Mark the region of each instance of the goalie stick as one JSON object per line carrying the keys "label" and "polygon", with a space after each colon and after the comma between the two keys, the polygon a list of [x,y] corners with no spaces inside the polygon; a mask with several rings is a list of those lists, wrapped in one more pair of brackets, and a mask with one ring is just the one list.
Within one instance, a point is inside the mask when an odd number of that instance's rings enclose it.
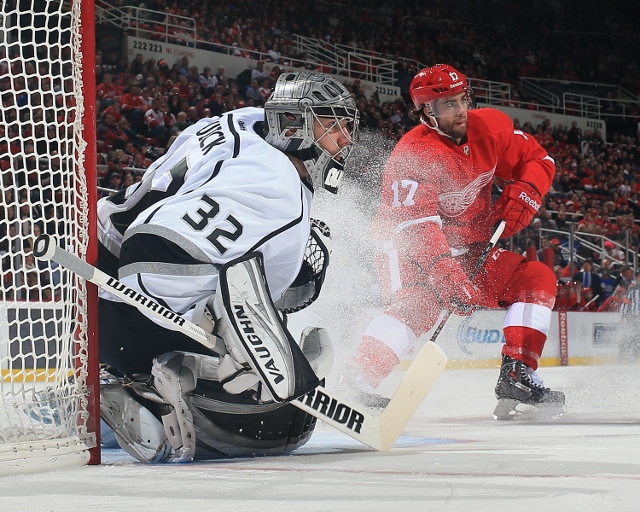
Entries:
{"label": "goalie stick", "polygon": [[[372,410],[349,401],[320,386],[289,403],[375,450],[387,450],[394,444],[446,365],[447,357],[440,347],[429,340],[422,348],[413,362],[384,410],[377,414]],[[69,252],[54,244],[48,235],[40,235],[35,242],[33,252],[35,257],[43,261],[51,260],[98,286],[110,294],[169,327],[190,337],[204,346],[219,353],[225,350],[220,343],[216,344],[216,338],[197,325],[103,272]]]}

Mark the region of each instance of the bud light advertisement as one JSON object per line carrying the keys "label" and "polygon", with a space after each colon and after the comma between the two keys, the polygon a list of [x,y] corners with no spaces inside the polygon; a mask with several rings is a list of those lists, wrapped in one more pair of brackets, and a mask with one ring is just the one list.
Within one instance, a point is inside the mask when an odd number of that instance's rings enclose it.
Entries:
{"label": "bud light advertisement", "polygon": [[462,321],[457,330],[456,336],[459,347],[465,354],[470,355],[477,353],[480,345],[492,345],[490,346],[500,345],[500,350],[505,341],[502,329],[486,327],[486,321],[483,326],[474,315],[466,318]]}

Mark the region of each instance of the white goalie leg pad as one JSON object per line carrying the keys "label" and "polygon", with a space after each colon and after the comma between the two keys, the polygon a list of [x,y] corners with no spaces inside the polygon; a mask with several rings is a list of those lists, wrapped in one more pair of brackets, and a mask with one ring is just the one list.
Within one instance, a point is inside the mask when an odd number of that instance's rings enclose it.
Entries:
{"label": "white goalie leg pad", "polygon": [[264,392],[277,401],[284,401],[291,398],[295,391],[295,376],[293,355],[285,329],[277,314],[267,290],[261,260],[256,256],[227,266],[220,272],[219,283],[214,302],[214,312],[218,320],[218,329],[216,334],[222,338],[229,353],[237,363],[249,365],[259,377],[265,388]]}
{"label": "white goalie leg pad", "polygon": [[333,366],[334,358],[334,353],[332,341],[327,330],[323,328],[313,327],[307,327],[301,335],[299,344],[303,353],[309,362],[312,369],[320,380],[326,377]]}
{"label": "white goalie leg pad", "polygon": [[[193,354],[181,352],[168,352],[154,359],[152,369],[152,374],[154,378],[154,386],[158,392],[172,408],[172,412],[162,417],[167,437],[171,442],[175,452],[170,462],[188,462],[194,459],[196,447],[196,438],[192,415],[184,396],[196,387],[198,368],[198,362],[203,362]],[[211,374],[217,376],[217,372],[210,368]],[[212,360],[218,358],[206,358]]]}
{"label": "white goalie leg pad", "polygon": [[113,383],[106,386],[101,386],[100,393],[100,414],[103,421],[111,428],[120,447],[130,455],[140,461],[148,463],[156,463],[165,461],[170,457],[172,452],[162,423],[145,407],[136,401],[124,388],[121,383]]}

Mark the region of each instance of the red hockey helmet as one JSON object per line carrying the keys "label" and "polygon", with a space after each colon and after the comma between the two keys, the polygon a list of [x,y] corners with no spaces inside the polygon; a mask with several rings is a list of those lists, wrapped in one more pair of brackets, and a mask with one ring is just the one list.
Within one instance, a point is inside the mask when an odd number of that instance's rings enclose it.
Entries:
{"label": "red hockey helmet", "polygon": [[437,64],[433,66],[422,70],[413,78],[410,87],[410,92],[411,98],[417,110],[422,109],[426,103],[431,102],[437,99],[452,96],[462,92],[468,93],[469,89],[465,75],[464,75],[451,66],[444,64]]}

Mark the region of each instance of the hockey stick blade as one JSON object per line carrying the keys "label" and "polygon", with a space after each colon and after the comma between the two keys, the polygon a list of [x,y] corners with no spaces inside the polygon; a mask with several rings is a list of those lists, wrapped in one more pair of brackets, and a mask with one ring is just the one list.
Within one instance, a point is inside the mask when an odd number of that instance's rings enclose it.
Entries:
{"label": "hockey stick blade", "polygon": [[[408,416],[404,413],[403,398],[397,391],[385,410],[391,406],[398,418],[382,413],[376,414],[371,410],[348,401],[319,385],[315,390],[291,402],[295,406],[360,442],[376,450],[386,450],[392,446],[418,405],[418,402]],[[219,353],[225,349],[219,346],[216,350],[216,338],[195,324],[127,286],[74,255],[54,244],[48,235],[40,235],[34,245],[34,256],[44,261],[53,261],[98,286],[105,291],[126,303],[135,307],[144,314],[157,320],[169,328],[180,332],[190,337],[204,346]],[[412,395],[422,393],[421,401],[429,390],[415,389],[423,383],[420,378],[413,378],[409,385],[400,388],[405,389]],[[416,369],[418,374],[422,372],[428,373],[427,369]],[[380,416],[384,422],[382,431],[379,422]]]}
{"label": "hockey stick blade", "polygon": [[446,366],[447,357],[443,350],[434,343],[429,341],[422,348],[410,366],[386,407],[376,415],[361,406],[355,406],[347,401],[341,401],[321,387],[297,400],[310,415],[315,411],[325,416],[314,415],[335,428],[379,451],[385,451],[392,447]]}
{"label": "hockey stick blade", "polygon": [[434,384],[446,367],[448,359],[444,351],[437,345],[431,341],[427,341],[409,367],[388,404],[378,417],[381,446],[380,450],[387,450],[394,444],[415,412],[424,400]]}

